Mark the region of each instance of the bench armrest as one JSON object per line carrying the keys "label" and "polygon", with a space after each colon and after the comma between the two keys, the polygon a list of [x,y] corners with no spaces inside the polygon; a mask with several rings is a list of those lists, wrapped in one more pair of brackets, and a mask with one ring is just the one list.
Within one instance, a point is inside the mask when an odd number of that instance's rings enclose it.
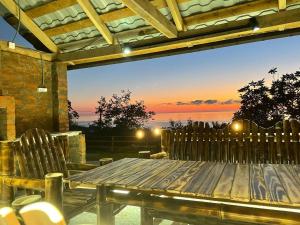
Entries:
{"label": "bench armrest", "polygon": [[75,170],[86,171],[97,168],[98,167],[97,165],[89,164],[72,163],[67,163],[67,169],[70,170]]}
{"label": "bench armrest", "polygon": [[158,152],[160,153],[152,154],[151,153],[150,158],[153,159],[158,159],[167,158],[167,156],[168,156],[166,152]]}
{"label": "bench armrest", "polygon": [[17,187],[26,189],[30,189],[42,191],[45,189],[45,180],[43,179],[29,178],[25,178],[14,176],[0,176],[0,178],[3,182],[5,184],[12,187]]}

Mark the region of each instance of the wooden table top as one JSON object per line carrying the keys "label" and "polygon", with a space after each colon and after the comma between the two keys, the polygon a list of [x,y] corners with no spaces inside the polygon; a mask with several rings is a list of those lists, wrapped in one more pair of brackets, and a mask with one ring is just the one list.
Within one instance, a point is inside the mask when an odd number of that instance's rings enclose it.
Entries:
{"label": "wooden table top", "polygon": [[255,203],[261,203],[271,205],[280,205],[300,207],[300,165],[258,164],[242,164],[207,162],[167,160],[126,158],[86,172],[81,174],[72,176],[68,179],[71,186],[78,185],[94,187],[98,185],[111,185],[115,188],[123,188],[127,190],[132,190],[153,193],[178,195],[179,196],[232,201]]}

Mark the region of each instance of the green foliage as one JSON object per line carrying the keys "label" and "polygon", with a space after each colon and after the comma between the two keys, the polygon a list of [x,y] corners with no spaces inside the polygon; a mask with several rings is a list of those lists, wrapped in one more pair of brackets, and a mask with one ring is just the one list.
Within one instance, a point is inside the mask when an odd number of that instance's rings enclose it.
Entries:
{"label": "green foliage", "polygon": [[72,107],[71,101],[68,100],[68,110],[69,126],[71,128],[77,126],[77,124],[76,120],[79,119],[79,115],[77,111],[75,111]]}
{"label": "green foliage", "polygon": [[102,129],[106,128],[110,128],[114,127],[120,129],[130,129],[143,127],[146,122],[151,119],[154,114],[155,113],[151,111],[147,112],[143,101],[136,101],[133,103],[131,103],[131,92],[122,90],[121,95],[113,94],[110,100],[106,100],[103,96],[99,99],[95,114],[99,115],[97,121],[94,121],[94,125],[98,128]]}
{"label": "green foliage", "polygon": [[282,75],[279,79],[274,80],[274,76],[277,72],[277,68],[272,68],[269,72],[273,77],[273,81],[270,88],[266,86],[264,79],[255,82],[253,81],[248,84],[237,91],[239,91],[241,99],[241,104],[240,108],[234,115],[233,119],[247,119],[255,122],[259,125],[267,127],[273,125],[277,122],[281,120],[285,117],[290,117],[300,119],[300,71],[296,71],[295,73],[286,74]]}

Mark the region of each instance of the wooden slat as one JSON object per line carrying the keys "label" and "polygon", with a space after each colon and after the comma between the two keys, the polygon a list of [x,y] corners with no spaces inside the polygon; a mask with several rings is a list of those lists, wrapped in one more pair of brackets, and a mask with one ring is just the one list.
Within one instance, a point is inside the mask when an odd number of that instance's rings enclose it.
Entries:
{"label": "wooden slat", "polygon": [[287,0],[278,0],[278,9],[281,10],[285,10],[287,6]]}
{"label": "wooden slat", "polygon": [[212,194],[221,176],[225,166],[226,166],[226,163],[216,163],[213,168],[210,172],[208,176],[206,178],[202,183],[200,187],[197,191],[197,195],[199,196],[203,196],[212,197]]}
{"label": "wooden slat", "polygon": [[285,190],[276,173],[272,165],[268,164],[266,164],[262,166],[264,174],[265,183],[269,191],[270,195],[270,200],[274,203],[282,204],[286,204],[290,203],[290,202],[289,198]]}
{"label": "wooden slat", "polygon": [[114,39],[110,31],[107,27],[105,23],[103,21],[98,15],[92,4],[89,0],[77,0],[77,1],[83,10],[92,22],[97,29],[107,42],[108,44],[112,44],[114,43]]}
{"label": "wooden slat", "polygon": [[178,7],[178,4],[176,0],[166,0],[168,6],[172,15],[174,21],[177,29],[179,31],[183,31],[184,26],[182,17]]}
{"label": "wooden slat", "polygon": [[161,160],[156,160],[156,161],[149,166],[148,166],[146,170],[142,169],[141,169],[136,173],[124,179],[118,181],[117,184],[119,186],[126,186],[131,183],[131,187],[137,187],[139,182],[144,182],[146,178],[147,179],[152,178],[150,177],[165,170],[170,163],[169,161]]}
{"label": "wooden slat", "polygon": [[94,169],[78,175],[71,176],[69,179],[72,183],[72,181],[77,182],[75,181],[85,182],[89,181],[90,182],[95,183],[94,180],[95,179],[99,177],[99,173],[101,177],[102,176],[109,176],[113,174],[115,172],[119,170],[123,170],[123,169],[127,168],[138,161],[138,159],[134,159],[126,158],[106,165],[102,167],[97,167],[99,168]]}
{"label": "wooden slat", "polygon": [[[140,170],[147,171],[152,168],[150,167],[158,163],[157,160],[141,160],[132,166],[127,168],[122,171],[115,172],[113,175],[103,180],[100,181],[103,182],[106,180],[105,184],[116,184],[120,181],[127,178],[132,176],[139,172]],[[98,182],[99,184],[99,181]]]}
{"label": "wooden slat", "polygon": [[121,2],[127,6],[127,7],[138,15],[142,17],[144,20],[150,24],[159,31],[169,38],[173,38],[177,37],[177,31],[175,26],[167,20],[167,18],[160,13],[149,1],[139,0],[121,0]]}
{"label": "wooden slat", "polygon": [[[22,25],[24,26],[42,42],[50,51],[54,52],[58,52],[59,50],[52,40],[30,19],[22,9],[19,10],[18,6],[16,4],[13,0],[1,0],[1,2],[9,12],[13,14],[15,17],[20,18]],[[20,15],[19,17],[19,13],[20,11]]]}
{"label": "wooden slat", "polygon": [[186,162],[184,161],[172,161],[170,165],[163,171],[161,173],[157,174],[149,179],[140,184],[139,185],[140,188],[146,189],[150,189],[157,183],[158,183],[167,176],[181,166]]}
{"label": "wooden slat", "polygon": [[292,204],[296,204],[299,205],[300,203],[300,180],[294,172],[295,171],[291,171],[284,165],[274,165],[275,170],[281,182],[284,187],[287,194]]}
{"label": "wooden slat", "polygon": [[168,175],[164,177],[161,181],[152,186],[152,189],[163,190],[167,189],[167,187],[175,181],[185,172],[197,162],[194,161],[188,161]]}
{"label": "wooden slat", "polygon": [[177,179],[167,187],[167,191],[169,192],[173,192],[180,193],[183,188],[192,178],[197,172],[201,166],[202,166],[206,163],[204,162],[197,162],[191,166]]}
{"label": "wooden slat", "polygon": [[241,201],[250,201],[249,179],[249,165],[246,165],[238,164],[236,168],[234,180],[232,186],[231,195],[231,199]]}
{"label": "wooden slat", "polygon": [[236,168],[236,164],[227,163],[226,167],[225,167],[221,176],[215,188],[213,193],[213,197],[225,199],[230,199],[230,195],[234,178]]}
{"label": "wooden slat", "polygon": [[265,202],[265,203],[270,201],[270,199],[267,187],[266,186],[264,178],[264,174],[260,165],[258,164],[251,164],[250,167],[250,188],[251,200],[254,201],[258,201]]}
{"label": "wooden slat", "polygon": [[99,172],[93,175],[88,177],[85,179],[83,179],[84,183],[88,183],[99,184],[108,179],[109,178],[114,177],[119,174],[122,174],[127,171],[132,171],[130,170],[134,169],[140,165],[144,164],[147,160],[138,160],[136,161],[134,163],[134,161],[124,164],[116,168],[110,170],[105,173],[103,173],[99,175]]}
{"label": "wooden slat", "polygon": [[210,162],[206,162],[203,166],[201,166],[197,172],[197,174],[196,172],[191,180],[186,184],[182,190],[182,193],[197,193],[197,192],[205,179],[213,168],[215,164],[215,163]]}

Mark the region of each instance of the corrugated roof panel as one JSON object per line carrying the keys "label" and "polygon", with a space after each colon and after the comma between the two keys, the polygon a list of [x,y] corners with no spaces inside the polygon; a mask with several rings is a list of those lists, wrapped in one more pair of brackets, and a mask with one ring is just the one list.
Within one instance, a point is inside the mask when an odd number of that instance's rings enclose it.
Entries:
{"label": "corrugated roof panel", "polygon": [[100,34],[99,31],[94,27],[89,27],[83,29],[59,35],[51,37],[55,44],[59,44],[66,43],[79,40],[86,38],[90,38],[101,35]]}
{"label": "corrugated roof panel", "polygon": [[54,0],[15,0],[16,4],[18,4],[18,1],[20,5],[23,10],[25,10],[25,11],[30,9],[44,4],[50,2]]}
{"label": "corrugated roof panel", "polygon": [[133,16],[118,20],[117,20],[107,23],[108,28],[114,33],[120,32],[125,30],[129,30],[133,29],[147,25],[147,24],[144,19],[143,19],[139,16]]}
{"label": "corrugated roof panel", "polygon": [[244,14],[243,14],[239,16],[230,17],[219,20],[212,21],[200,24],[194,25],[188,27],[188,30],[199,29],[205,28],[211,26],[223,24],[230,22],[242,20],[247,19],[254,17],[257,17],[275,13],[278,12],[278,8],[272,8],[274,9],[270,9],[252,13]]}
{"label": "corrugated roof panel", "polygon": [[182,15],[184,17],[194,14],[199,13],[210,11],[218,8],[222,8],[232,6],[241,3],[245,2],[249,2],[249,0],[202,0],[204,1],[196,0],[192,0],[187,2],[179,4],[179,8]]}
{"label": "corrugated roof panel", "polygon": [[91,1],[94,6],[94,7],[99,14],[104,13],[118,9],[126,7],[125,6],[125,5],[118,1],[112,0],[100,0],[102,1],[96,0],[91,0]]}
{"label": "corrugated roof panel", "polygon": [[57,11],[52,13],[47,14],[34,19],[35,23],[43,30],[46,29],[71,22],[80,20],[87,17],[86,15],[78,4]]}

